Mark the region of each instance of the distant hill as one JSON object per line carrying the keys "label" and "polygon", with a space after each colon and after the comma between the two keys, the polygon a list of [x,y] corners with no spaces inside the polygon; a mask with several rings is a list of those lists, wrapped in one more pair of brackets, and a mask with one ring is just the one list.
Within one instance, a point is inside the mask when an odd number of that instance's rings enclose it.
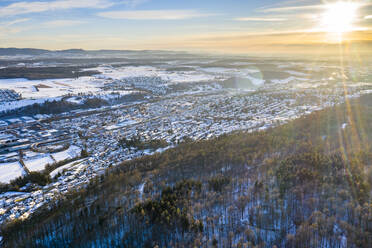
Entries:
{"label": "distant hill", "polygon": [[25,55],[39,55],[44,54],[50,52],[47,50],[42,49],[24,48],[0,48],[0,56],[6,56]]}
{"label": "distant hill", "polygon": [[82,49],[68,49],[66,50],[51,51],[47,51],[50,52],[65,53],[84,53],[88,52]]}
{"label": "distant hill", "polygon": [[82,49],[73,49],[61,50],[53,51],[44,49],[24,48],[0,48],[0,56],[7,56],[26,55],[33,56],[54,53],[60,54],[66,53],[73,54],[71,53],[77,54],[81,54],[89,52]]}
{"label": "distant hill", "polygon": [[61,55],[65,54],[72,55],[70,54],[95,55],[102,55],[125,54],[134,54],[140,52],[144,54],[164,53],[169,54],[182,54],[184,55],[188,53],[182,52],[167,51],[149,50],[143,50],[139,51],[135,50],[88,50],[78,49],[56,50],[37,49],[31,48],[0,48],[0,56],[15,56],[19,55],[30,56],[37,56],[49,54],[52,55]]}

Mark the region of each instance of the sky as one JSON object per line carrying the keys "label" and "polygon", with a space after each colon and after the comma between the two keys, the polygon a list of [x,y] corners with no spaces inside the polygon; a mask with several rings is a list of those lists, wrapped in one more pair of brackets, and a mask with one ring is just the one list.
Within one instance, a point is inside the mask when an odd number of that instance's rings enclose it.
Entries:
{"label": "sky", "polygon": [[[337,49],[341,44],[347,49],[372,50],[372,0],[341,0],[346,7],[340,9],[334,8],[340,0],[277,0],[114,0],[22,0],[0,0],[0,47],[27,47],[57,50],[75,48],[80,48],[89,50],[104,49],[139,50],[145,49],[158,50],[175,50],[238,53],[264,53],[296,51],[305,51],[311,53],[315,49]],[[344,30],[339,30],[341,23]]]}

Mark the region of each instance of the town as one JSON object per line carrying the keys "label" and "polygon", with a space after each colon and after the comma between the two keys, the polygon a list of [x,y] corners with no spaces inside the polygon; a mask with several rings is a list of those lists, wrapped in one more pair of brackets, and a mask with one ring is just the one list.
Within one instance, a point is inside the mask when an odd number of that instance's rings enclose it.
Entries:
{"label": "town", "polygon": [[[169,149],[180,143],[212,138],[237,131],[253,132],[263,130],[280,125],[298,117],[344,102],[349,97],[355,97],[371,91],[372,85],[363,83],[352,83],[345,89],[343,79],[332,81],[325,86],[317,81],[289,80],[285,83],[265,84],[254,90],[248,89],[228,88],[222,83],[206,81],[202,83],[190,84],[177,90],[167,81],[158,77],[136,76],[123,79],[105,78],[101,93],[121,91],[140,92],[146,96],[142,99],[94,108],[73,110],[57,114],[38,114],[31,116],[17,116],[0,120],[0,183],[6,185],[19,178],[36,172],[48,174],[52,181],[43,186],[35,183],[28,183],[18,189],[0,193],[0,223],[17,219],[25,219],[45,204],[55,200],[72,190],[76,190],[87,185],[90,181],[104,173],[106,168],[114,166],[118,163]],[[63,98],[69,102],[93,96],[82,94]],[[142,142],[148,144],[141,146],[127,144]],[[20,99],[18,93],[12,93],[13,99]],[[11,94],[6,91],[1,91],[6,96]]]}

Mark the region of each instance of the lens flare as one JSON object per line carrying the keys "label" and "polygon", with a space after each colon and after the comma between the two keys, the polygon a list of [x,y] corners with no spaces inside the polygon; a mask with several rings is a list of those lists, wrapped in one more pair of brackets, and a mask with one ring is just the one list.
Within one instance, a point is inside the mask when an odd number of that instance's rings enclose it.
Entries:
{"label": "lens flare", "polygon": [[349,32],[353,30],[353,23],[355,22],[357,9],[359,5],[354,2],[338,2],[336,3],[326,5],[326,10],[322,16],[321,22],[321,26],[325,32],[337,34],[341,35],[346,32]]}

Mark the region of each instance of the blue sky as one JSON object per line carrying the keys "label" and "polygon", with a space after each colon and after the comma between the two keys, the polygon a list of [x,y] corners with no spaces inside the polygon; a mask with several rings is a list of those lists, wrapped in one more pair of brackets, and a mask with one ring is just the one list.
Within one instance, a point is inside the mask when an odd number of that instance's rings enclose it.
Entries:
{"label": "blue sky", "polygon": [[[155,49],[236,51],[254,49],[264,46],[278,47],[291,44],[327,42],[327,38],[319,33],[327,33],[322,30],[319,23],[326,6],[336,1],[296,0],[275,1],[271,0],[190,0],[186,1],[174,0],[56,0],[47,1],[41,0],[36,1],[32,0],[0,0],[0,47],[31,47],[51,49],[81,48],[88,49]],[[372,15],[371,1],[367,0],[351,1],[357,5],[357,12],[353,20],[353,28],[348,35],[351,39],[365,42],[371,39]]]}

